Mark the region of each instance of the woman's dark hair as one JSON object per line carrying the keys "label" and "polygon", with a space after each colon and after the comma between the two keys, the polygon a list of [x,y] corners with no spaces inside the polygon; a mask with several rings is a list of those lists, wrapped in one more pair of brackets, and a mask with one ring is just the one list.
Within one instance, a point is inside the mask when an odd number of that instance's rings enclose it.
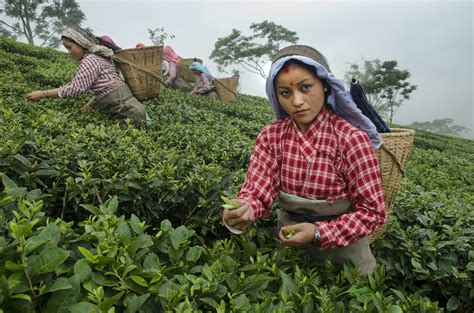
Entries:
{"label": "woman's dark hair", "polygon": [[[328,82],[324,79],[319,78],[314,67],[296,59],[290,59],[283,65],[279,72],[288,70],[289,66],[293,65],[297,65],[313,73],[321,81],[323,85],[325,98],[325,102],[327,103],[327,98],[331,93],[332,89]],[[274,85],[275,85],[276,80],[273,81]]]}

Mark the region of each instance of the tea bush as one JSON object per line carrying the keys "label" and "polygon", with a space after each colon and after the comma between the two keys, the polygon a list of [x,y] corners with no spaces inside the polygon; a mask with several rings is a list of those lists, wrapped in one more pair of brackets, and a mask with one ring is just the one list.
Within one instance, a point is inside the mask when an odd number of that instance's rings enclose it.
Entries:
{"label": "tea bush", "polygon": [[27,103],[24,98],[27,92],[39,88],[54,88],[66,82],[73,76],[76,66],[66,54],[52,50],[32,47],[0,37],[0,135],[0,170],[2,181],[0,199],[0,308],[5,311],[84,312],[228,311],[341,312],[465,312],[473,310],[473,200],[474,147],[472,141],[422,132],[417,133],[414,149],[385,236],[373,244],[373,251],[379,264],[375,274],[365,279],[348,263],[339,274],[334,274],[332,262],[318,263],[309,261],[300,251],[279,247],[276,241],[273,218],[261,221],[245,236],[232,236],[220,225],[221,195],[233,197],[241,185],[255,139],[261,128],[273,118],[266,99],[240,94],[237,103],[212,101],[164,88],[159,98],[143,102],[154,121],[151,127],[129,123],[119,123],[94,113],[83,113],[79,110],[89,97],[73,100],[51,99]]}

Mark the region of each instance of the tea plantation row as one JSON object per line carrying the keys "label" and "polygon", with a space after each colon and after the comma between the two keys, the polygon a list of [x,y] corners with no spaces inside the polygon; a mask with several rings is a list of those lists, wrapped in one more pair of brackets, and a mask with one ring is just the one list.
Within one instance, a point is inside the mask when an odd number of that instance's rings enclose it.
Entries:
{"label": "tea plantation row", "polygon": [[143,102],[153,119],[153,126],[121,124],[94,113],[81,113],[80,108],[88,97],[73,101],[55,99],[28,103],[23,98],[29,90],[58,87],[73,76],[76,66],[66,54],[52,50],[36,48],[0,37],[0,174],[0,307],[5,313],[15,309],[24,312],[148,312],[165,311],[270,312],[433,312],[473,310],[473,286],[474,254],[473,250],[474,152],[472,141],[418,132],[410,162],[385,236],[372,244],[379,266],[374,275],[364,278],[349,264],[338,274],[334,274],[331,262],[321,263],[311,262],[297,250],[280,247],[276,241],[273,217],[259,222],[246,236],[231,236],[220,223],[220,195],[234,196],[241,185],[255,138],[262,127],[273,118],[265,99],[240,94],[237,103],[216,102],[164,88],[160,98]]}

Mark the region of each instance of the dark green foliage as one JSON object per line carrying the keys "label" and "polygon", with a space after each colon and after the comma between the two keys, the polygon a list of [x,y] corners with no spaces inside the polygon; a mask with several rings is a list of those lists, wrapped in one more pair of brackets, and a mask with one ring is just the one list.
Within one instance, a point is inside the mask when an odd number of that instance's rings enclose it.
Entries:
{"label": "dark green foliage", "polygon": [[274,224],[271,219],[261,221],[244,236],[230,236],[220,223],[222,196],[233,197],[242,183],[254,140],[261,128],[273,118],[266,100],[241,94],[237,103],[216,102],[164,88],[160,98],[144,103],[153,119],[153,126],[147,128],[130,124],[120,124],[95,113],[81,113],[80,109],[87,97],[75,101],[49,100],[26,102],[23,96],[32,89],[51,87],[67,82],[74,73],[75,65],[64,53],[31,47],[1,38],[0,43],[0,64],[5,64],[7,70],[0,72],[0,281],[0,308],[5,311],[32,312],[123,312],[205,311],[228,312],[439,312],[448,311],[467,312],[473,310],[473,202],[474,145],[472,141],[418,131],[413,152],[386,234],[372,246],[379,265],[374,275],[364,278],[349,263],[336,275],[332,262],[312,263],[298,250],[280,247],[276,242]]}

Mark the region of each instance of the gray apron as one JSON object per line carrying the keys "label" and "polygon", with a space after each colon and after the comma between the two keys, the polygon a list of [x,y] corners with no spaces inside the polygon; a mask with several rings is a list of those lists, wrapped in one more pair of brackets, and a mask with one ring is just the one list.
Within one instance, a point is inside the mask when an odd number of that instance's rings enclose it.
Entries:
{"label": "gray apron", "polygon": [[191,91],[193,89],[191,85],[188,83],[182,78],[178,76],[173,80],[172,85],[173,87],[181,90],[187,92]]}
{"label": "gray apron", "polygon": [[[324,220],[328,217],[335,217],[349,212],[352,208],[352,202],[347,199],[336,200],[332,204],[325,200],[316,200],[303,198],[280,191],[278,197],[278,203],[281,209],[278,213],[278,230],[281,226],[301,223],[293,220],[301,214],[315,216],[319,220]],[[340,264],[347,260],[351,261],[366,275],[372,273],[376,266],[375,258],[372,254],[369,246],[368,237],[366,236],[345,247],[341,247],[329,250],[321,250],[310,244],[303,247],[308,253],[312,259],[320,261],[330,257],[333,258],[334,262]]]}
{"label": "gray apron", "polygon": [[133,95],[128,85],[125,84],[116,89],[104,96],[100,98],[95,100],[91,105],[93,109],[98,111],[103,114],[111,115],[114,119],[122,119],[129,118],[136,121],[145,121],[145,109],[142,103],[139,102]]}

